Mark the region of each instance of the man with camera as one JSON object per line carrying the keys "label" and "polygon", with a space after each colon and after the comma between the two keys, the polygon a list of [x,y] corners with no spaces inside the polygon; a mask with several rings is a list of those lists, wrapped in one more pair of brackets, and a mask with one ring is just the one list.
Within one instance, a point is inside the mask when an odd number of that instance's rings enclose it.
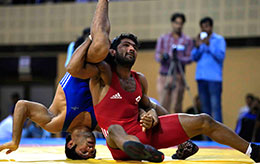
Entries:
{"label": "man with camera", "polygon": [[216,121],[222,122],[221,102],[222,84],[222,72],[226,49],[226,44],[225,39],[221,36],[213,32],[213,21],[210,17],[206,17],[200,20],[200,24],[201,32],[196,39],[196,47],[192,50],[191,55],[192,60],[197,62],[196,75],[196,79],[198,83],[198,90],[201,103],[202,107],[202,112],[211,115]]}
{"label": "man with camera", "polygon": [[155,59],[156,57],[156,61],[160,63],[160,70],[157,85],[157,89],[159,96],[160,104],[165,107],[171,113],[182,113],[182,105],[183,95],[185,87],[184,80],[184,74],[181,72],[184,72],[185,64],[189,63],[191,62],[190,55],[191,49],[192,51],[193,44],[192,40],[186,35],[182,33],[183,26],[186,20],[184,14],[180,13],[174,13],[171,18],[172,31],[170,33],[164,34],[159,37],[157,41]]}

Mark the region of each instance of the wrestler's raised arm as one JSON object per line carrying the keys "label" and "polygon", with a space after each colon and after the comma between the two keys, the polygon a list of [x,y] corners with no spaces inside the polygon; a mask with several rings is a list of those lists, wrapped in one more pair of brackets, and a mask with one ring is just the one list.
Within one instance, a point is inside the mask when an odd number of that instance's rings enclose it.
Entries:
{"label": "wrestler's raised arm", "polygon": [[91,77],[94,72],[94,75],[98,71],[96,67],[86,63],[98,63],[104,60],[106,57],[109,51],[110,45],[109,35],[110,31],[110,24],[108,16],[108,0],[99,0],[97,4],[96,10],[94,16],[91,27],[91,36],[80,46],[76,49],[67,67],[67,70],[72,76],[84,79]]}

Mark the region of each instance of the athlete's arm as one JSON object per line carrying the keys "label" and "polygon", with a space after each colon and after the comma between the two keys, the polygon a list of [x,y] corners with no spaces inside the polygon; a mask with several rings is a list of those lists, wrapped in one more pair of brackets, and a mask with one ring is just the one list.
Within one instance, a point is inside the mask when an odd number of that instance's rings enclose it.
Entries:
{"label": "athlete's arm", "polygon": [[169,113],[162,107],[151,102],[148,96],[147,95],[148,87],[148,83],[144,75],[140,73],[138,73],[140,81],[142,88],[142,97],[139,103],[139,107],[144,109],[146,111],[145,115],[141,117],[140,121],[142,128],[143,126],[143,131],[145,131],[145,129],[149,129],[153,127],[158,124],[158,115],[164,115]]}
{"label": "athlete's arm", "polygon": [[147,96],[148,88],[148,84],[147,80],[143,74],[139,73],[138,73],[140,81],[142,88],[142,98],[139,103],[139,106],[142,108],[147,111],[151,109],[154,109],[159,116],[169,114],[169,113],[165,108],[158,104],[156,104],[150,101],[149,97]]}
{"label": "athlete's arm", "polygon": [[155,110],[153,109],[152,109],[147,112],[140,108],[139,109],[140,125],[141,127],[142,125],[142,131],[146,131],[144,130],[149,129],[156,125],[158,122],[157,114]]}
{"label": "athlete's arm", "polygon": [[49,129],[48,125],[51,121],[53,118],[53,114],[49,113],[47,108],[41,104],[33,102],[23,100],[19,100],[16,104],[13,116],[13,124],[12,141],[6,143],[2,145],[0,145],[0,151],[5,150],[3,149],[7,149],[9,150],[5,153],[7,154],[11,153],[11,152],[16,150],[18,148],[21,138],[22,130],[24,123],[27,118],[31,120],[39,125],[43,128],[51,132],[54,132],[52,128]]}
{"label": "athlete's arm", "polygon": [[108,1],[106,0],[99,0],[97,5],[95,14],[92,22],[91,29],[91,35],[82,45],[77,48],[72,57],[67,67],[67,71],[74,77],[76,77],[84,79],[91,77],[93,72],[97,72],[96,67],[92,67],[91,64],[89,65],[86,63],[98,63],[104,60],[106,57],[108,53],[110,46],[109,34],[110,30],[110,23],[108,17]]}

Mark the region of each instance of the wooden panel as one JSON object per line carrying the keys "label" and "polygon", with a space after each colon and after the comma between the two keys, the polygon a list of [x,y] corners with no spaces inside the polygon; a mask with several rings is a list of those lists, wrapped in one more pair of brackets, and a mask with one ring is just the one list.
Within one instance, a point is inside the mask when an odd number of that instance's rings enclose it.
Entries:
{"label": "wooden panel", "polygon": [[[112,26],[111,31],[111,38],[123,32],[131,32],[137,35],[140,40],[155,40],[163,33],[167,32],[171,29],[170,20],[172,13],[177,12],[185,13],[187,21],[184,28],[184,32],[193,38],[199,33],[199,22],[202,17],[211,16],[214,20],[214,30],[218,33],[226,37],[245,37],[260,36],[260,1],[254,0],[250,1],[236,0],[199,0],[195,1],[187,0],[165,0],[161,1],[157,0],[134,0],[132,1],[110,2],[110,7],[109,14]],[[96,3],[60,3],[56,4],[29,5],[19,6],[0,6],[0,20],[1,24],[0,37],[0,44],[30,44],[67,43],[76,39],[84,28],[90,26],[95,9]]]}

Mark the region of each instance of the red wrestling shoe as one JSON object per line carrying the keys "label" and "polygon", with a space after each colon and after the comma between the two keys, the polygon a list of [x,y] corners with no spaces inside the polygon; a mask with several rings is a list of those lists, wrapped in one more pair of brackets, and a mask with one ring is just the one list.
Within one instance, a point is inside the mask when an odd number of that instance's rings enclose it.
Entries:
{"label": "red wrestling shoe", "polygon": [[164,154],[153,147],[149,145],[145,145],[141,143],[133,141],[128,141],[123,144],[123,146],[124,152],[134,160],[146,160],[152,162],[162,162],[164,159]]}
{"label": "red wrestling shoe", "polygon": [[172,159],[179,159],[184,160],[189,157],[195,154],[199,149],[199,147],[190,140],[189,140],[179,145],[178,146],[178,150],[177,148],[176,154],[174,154],[172,155]]}

